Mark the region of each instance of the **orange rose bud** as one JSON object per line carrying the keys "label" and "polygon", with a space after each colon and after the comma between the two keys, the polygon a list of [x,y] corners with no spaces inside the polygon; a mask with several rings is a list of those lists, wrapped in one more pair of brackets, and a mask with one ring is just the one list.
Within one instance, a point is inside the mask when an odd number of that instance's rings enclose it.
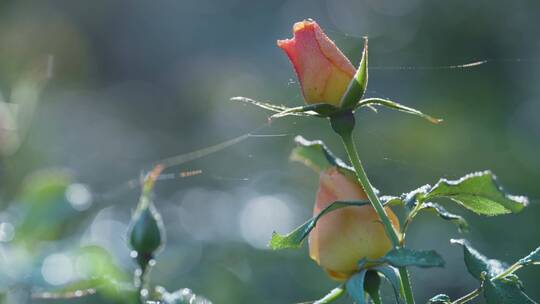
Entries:
{"label": "orange rose bud", "polygon": [[[378,259],[385,255],[393,245],[386,235],[384,227],[374,209],[371,205],[345,207],[331,212],[321,217],[309,236],[309,250],[311,258],[317,262],[335,280],[345,280],[358,270],[358,262],[364,258],[371,260]],[[343,174],[336,168],[332,167],[321,173],[319,187],[314,208],[315,215],[335,201],[367,200],[367,197],[361,185],[351,178]],[[390,219],[395,230],[399,232],[399,221],[390,208],[386,207],[386,212]]]}
{"label": "orange rose bud", "polygon": [[340,106],[340,101],[356,71],[354,67],[344,55],[330,39],[326,35],[315,21],[309,20],[305,20],[294,24],[293,30],[294,38],[285,40],[278,40],[277,45],[285,51],[293,65],[302,88],[304,99],[307,104],[326,103],[336,106]]}

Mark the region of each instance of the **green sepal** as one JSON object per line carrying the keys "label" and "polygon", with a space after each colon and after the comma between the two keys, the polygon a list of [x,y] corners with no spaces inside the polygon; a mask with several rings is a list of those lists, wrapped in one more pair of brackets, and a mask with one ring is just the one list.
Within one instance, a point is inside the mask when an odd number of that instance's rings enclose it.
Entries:
{"label": "green sepal", "polygon": [[340,112],[340,109],[330,104],[324,103],[316,103],[318,104],[313,104],[302,106],[297,107],[289,108],[288,109],[272,115],[270,118],[279,118],[292,115],[296,115],[300,114],[303,116],[328,117]]}
{"label": "green sepal", "polygon": [[402,302],[400,292],[402,287],[401,286],[401,282],[398,273],[396,269],[390,266],[379,266],[373,269],[374,270],[375,270],[384,276],[392,286],[397,304],[403,303]]}
{"label": "green sepal", "polygon": [[444,267],[445,263],[442,257],[435,251],[431,250],[425,251],[419,251],[401,247],[399,248],[395,248],[390,251],[383,257],[378,260],[385,262],[393,266],[398,267],[402,267],[415,266],[424,268],[435,267]]}
{"label": "green sepal", "polygon": [[381,279],[377,271],[372,270],[368,270],[365,276],[364,289],[368,294],[374,304],[382,304],[381,296],[380,293],[380,289]]}
{"label": "green sepal", "polygon": [[303,241],[315,226],[318,220],[325,214],[338,209],[346,207],[355,206],[359,206],[370,205],[369,201],[336,201],[331,204],[314,217],[304,223],[291,232],[285,235],[281,235],[275,232],[272,235],[269,245],[270,248],[274,250],[285,249],[297,249],[302,245]]}
{"label": "green sepal", "polygon": [[[269,103],[258,101],[250,98],[238,96],[239,97],[234,97],[230,98],[231,101],[235,101],[254,105],[263,109],[278,113],[291,109],[292,108],[282,105],[276,105]],[[302,115],[302,113],[297,113],[298,115]]]}
{"label": "green sepal", "polygon": [[270,118],[279,118],[289,116],[323,117],[329,117],[341,111],[339,108],[333,105],[325,103],[320,103],[294,107],[289,107],[282,105],[277,105],[265,102],[258,101],[250,98],[238,96],[230,99],[231,101],[235,101],[244,103],[254,105],[261,108],[276,113],[272,115],[271,114]]}
{"label": "green sepal", "polygon": [[350,110],[354,109],[359,101],[361,100],[365,93],[367,88],[368,78],[368,38],[364,36],[364,47],[361,60],[358,68],[354,76],[350,82],[340,102],[340,109]]}
{"label": "green sepal", "polygon": [[357,304],[367,304],[366,299],[364,287],[365,276],[367,271],[365,269],[355,274],[347,280],[346,284],[346,288],[347,292],[355,302]]}
{"label": "green sepal", "polygon": [[367,98],[362,100],[357,104],[356,103],[356,108],[367,106],[371,108],[371,109],[375,109],[374,105],[375,106],[383,106],[395,110],[409,114],[415,115],[425,119],[432,123],[437,124],[441,123],[444,120],[437,118],[433,117],[413,108],[405,106],[396,102],[390,100],[379,98]]}
{"label": "green sepal", "polygon": [[466,208],[478,214],[483,215],[491,216],[518,212],[528,205],[528,199],[523,196],[517,196],[506,194],[497,183],[495,175],[489,171],[483,171],[469,174],[457,180],[451,181],[442,178],[423,198],[427,200],[443,197],[451,199]]}

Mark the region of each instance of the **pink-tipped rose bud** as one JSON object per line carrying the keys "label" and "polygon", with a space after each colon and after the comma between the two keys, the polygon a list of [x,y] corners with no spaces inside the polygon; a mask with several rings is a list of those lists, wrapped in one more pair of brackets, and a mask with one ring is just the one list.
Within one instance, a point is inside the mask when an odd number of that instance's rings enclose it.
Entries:
{"label": "pink-tipped rose bud", "polygon": [[277,45],[285,51],[293,65],[302,88],[304,98],[306,103],[310,104],[321,103],[327,103],[339,107],[341,99],[356,71],[354,67],[350,62],[331,40],[330,40],[315,21],[309,20],[305,20],[294,24],[293,30],[294,38],[285,40],[278,40]]}
{"label": "pink-tipped rose bud", "polygon": [[[309,236],[309,249],[311,258],[317,262],[334,280],[345,280],[358,270],[358,262],[364,258],[371,260],[379,259],[387,253],[392,247],[391,242],[386,235],[384,227],[374,209],[371,205],[345,207],[331,212],[321,217]],[[326,207],[336,201],[367,200],[367,196],[359,183],[332,167],[322,172],[320,176],[320,183],[314,208],[314,215],[318,214]],[[395,230],[399,232],[399,221],[390,208],[386,207],[385,210],[391,221]]]}

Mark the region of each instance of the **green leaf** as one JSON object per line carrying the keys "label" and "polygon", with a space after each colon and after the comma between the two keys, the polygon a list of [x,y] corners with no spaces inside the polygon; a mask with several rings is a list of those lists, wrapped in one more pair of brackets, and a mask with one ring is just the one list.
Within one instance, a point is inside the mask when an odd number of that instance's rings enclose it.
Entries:
{"label": "green leaf", "polygon": [[364,288],[364,284],[366,272],[366,270],[362,270],[351,277],[346,283],[346,287],[348,294],[352,297],[356,304],[366,304],[366,300]]}
{"label": "green leaf", "polygon": [[452,181],[441,179],[425,196],[426,200],[442,197],[449,198],[466,208],[478,214],[490,216],[520,212],[528,203],[527,197],[521,196],[515,196],[506,194],[496,183],[496,177],[488,170],[483,172],[478,172],[467,175],[458,180]]}
{"label": "green leaf", "polygon": [[364,290],[367,292],[374,304],[381,304],[382,302],[380,294],[380,288],[381,280],[379,274],[375,271],[370,270],[366,273],[364,285]]}
{"label": "green leaf", "polygon": [[[77,260],[78,280],[58,287],[52,290],[42,291],[36,291],[32,293],[32,297],[36,299],[71,299],[83,297],[93,297],[97,293],[101,298],[105,298],[117,303],[134,303],[137,294],[136,290],[131,283],[131,278],[114,262],[113,258],[104,248],[94,245],[90,245],[79,248],[73,252],[73,260]],[[96,301],[88,300],[92,303]]]}
{"label": "green leaf", "polygon": [[536,264],[540,264],[540,247],[539,247],[525,257],[519,260],[518,263],[523,266],[531,265]]}
{"label": "green leaf", "polygon": [[432,250],[426,251],[419,251],[406,248],[395,248],[388,252],[381,260],[387,262],[391,265],[397,267],[402,267],[415,266],[424,268],[435,267],[444,267],[445,263],[442,257],[436,252]]}
{"label": "green leaf", "polygon": [[327,213],[341,208],[353,206],[357,206],[370,205],[369,201],[336,201],[324,209],[317,215],[298,227],[287,235],[281,235],[275,232],[273,234],[270,242],[269,247],[274,250],[285,249],[296,249],[301,246],[303,241],[315,226],[317,222],[321,217]]}
{"label": "green leaf", "polygon": [[347,89],[340,102],[340,109],[354,109],[357,104],[361,99],[364,95],[367,88],[368,78],[368,40],[366,36],[364,39],[364,47],[361,60],[358,68],[353,78],[349,84]]}
{"label": "green leaf", "polygon": [[443,121],[442,119],[438,119],[423,113],[413,108],[411,108],[390,100],[379,98],[368,98],[360,101],[356,106],[357,108],[359,107],[368,106],[372,108],[375,106],[384,106],[388,108],[396,110],[410,114],[418,116],[427,120],[432,123],[437,124]]}
{"label": "green leaf", "polygon": [[484,283],[484,296],[488,304],[498,304],[502,303],[507,304],[535,304],[537,303],[526,295],[517,284],[510,282],[501,281],[497,280],[492,281],[487,279]]}
{"label": "green leaf", "polygon": [[389,282],[393,288],[396,301],[398,304],[402,302],[401,299],[400,295],[401,287],[401,282],[399,278],[399,276],[395,268],[394,268],[390,266],[380,266],[373,269],[375,270],[384,276]]}
{"label": "green leaf", "polygon": [[451,302],[451,300],[449,296],[445,294],[439,294],[429,299],[428,304],[450,304]]}
{"label": "green leaf", "polygon": [[506,265],[500,261],[493,259],[489,259],[483,255],[471,246],[470,245],[467,240],[461,239],[452,239],[449,241],[453,244],[458,244],[463,247],[464,255],[464,260],[467,268],[470,274],[474,277],[480,281],[484,280],[482,273],[486,273],[488,279],[489,278],[493,277],[504,271]]}
{"label": "green leaf", "polygon": [[78,211],[74,209],[66,198],[66,191],[70,185],[74,182],[73,178],[69,171],[61,169],[43,169],[35,172],[25,179],[21,190],[17,197],[14,206],[20,219],[17,224],[15,236],[15,240],[24,242],[31,246],[37,245],[37,240],[55,240],[74,232],[73,229],[66,229],[70,224],[74,224],[77,220],[77,215]]}
{"label": "green leaf", "polygon": [[90,245],[79,248],[76,252],[76,258],[78,266],[78,272],[79,276],[89,279],[92,278],[105,278],[116,282],[129,281],[130,278],[119,266],[115,264],[114,259],[108,251],[102,247],[95,245]]}
{"label": "green leaf", "polygon": [[459,232],[467,232],[468,230],[468,224],[464,218],[458,215],[449,212],[441,206],[438,204],[427,202],[429,203],[424,203],[421,210],[425,210],[434,212],[435,213],[441,218],[445,220],[451,221],[453,223],[458,227]]}
{"label": "green leaf", "polygon": [[314,304],[325,304],[330,303],[336,300],[345,294],[345,289],[344,284],[333,289],[326,295],[322,298],[311,303]]}
{"label": "green leaf", "polygon": [[384,195],[386,196],[380,196],[379,198],[382,204],[386,206],[393,206],[397,207],[399,206],[401,207],[405,205],[404,201],[399,197],[392,196],[388,196]]}
{"label": "green leaf", "polygon": [[420,187],[414,190],[407,193],[402,194],[401,197],[405,205],[408,209],[412,209],[417,205],[419,201],[423,201],[424,199],[425,194],[429,192],[429,191],[432,187],[428,184],[425,185]]}
{"label": "green leaf", "polygon": [[354,169],[333,154],[322,141],[318,140],[310,141],[301,136],[295,136],[295,143],[298,145],[293,150],[290,157],[291,160],[300,162],[319,173],[331,167],[338,167],[343,172],[349,175],[355,176]]}

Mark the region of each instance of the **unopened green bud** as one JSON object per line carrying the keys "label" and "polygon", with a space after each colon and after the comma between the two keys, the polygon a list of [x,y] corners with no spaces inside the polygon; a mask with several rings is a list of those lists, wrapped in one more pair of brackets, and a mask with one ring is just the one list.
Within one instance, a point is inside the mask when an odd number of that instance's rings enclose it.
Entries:
{"label": "unopened green bud", "polygon": [[131,248],[137,253],[138,260],[143,257],[149,259],[153,258],[165,243],[165,232],[161,216],[151,201],[146,207],[136,211],[132,219],[130,228],[128,234]]}

